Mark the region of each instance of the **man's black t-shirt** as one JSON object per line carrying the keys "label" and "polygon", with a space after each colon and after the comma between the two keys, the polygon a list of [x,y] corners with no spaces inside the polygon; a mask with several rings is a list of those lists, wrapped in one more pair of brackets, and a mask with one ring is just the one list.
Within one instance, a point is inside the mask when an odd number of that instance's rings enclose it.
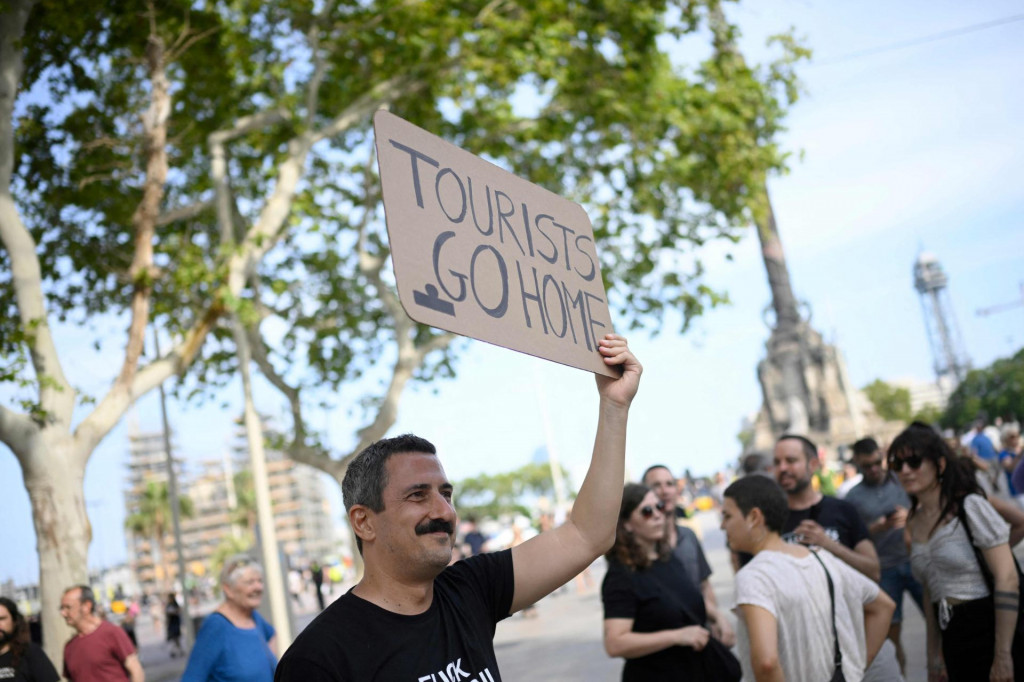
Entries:
{"label": "man's black t-shirt", "polygon": [[433,601],[425,613],[409,616],[390,612],[348,592],[328,607],[299,635],[277,665],[275,682],[445,682],[500,682],[493,644],[496,623],[509,615],[514,591],[514,580],[511,550],[466,558],[449,567],[435,579]]}
{"label": "man's black t-shirt", "polygon": [[[605,619],[624,618],[633,620],[632,632],[648,633],[694,625],[704,625],[706,618],[705,605],[698,586],[691,581],[679,560],[673,555],[667,560],[654,562],[650,567],[640,570],[633,570],[614,560],[609,561],[602,588]],[[621,676],[624,682],[647,682],[651,680],[682,679],[698,682],[704,679],[700,656],[691,647],[673,646],[645,656],[627,659]]]}
{"label": "man's black t-shirt", "polygon": [[848,502],[824,495],[819,502],[804,510],[790,510],[786,521],[783,525],[782,538],[789,542],[800,542],[793,532],[802,521],[810,519],[823,527],[827,535],[849,549],[853,549],[860,541],[870,538],[868,531],[855,506]]}
{"label": "man's black t-shirt", "polygon": [[17,668],[13,667],[13,652],[9,651],[4,654],[0,655],[0,680],[11,680],[15,682],[57,682],[61,679],[54,667],[40,647],[33,643],[30,643]]}
{"label": "man's black t-shirt", "polygon": [[[827,534],[845,547],[852,549],[864,539],[870,539],[868,531],[856,508],[851,503],[824,495],[819,502],[806,509],[800,510],[790,509],[782,530],[782,538],[788,542],[797,543],[801,542],[794,532],[802,521],[809,519],[821,525]],[[737,552],[740,567],[744,566],[753,558],[751,554],[744,552]]]}

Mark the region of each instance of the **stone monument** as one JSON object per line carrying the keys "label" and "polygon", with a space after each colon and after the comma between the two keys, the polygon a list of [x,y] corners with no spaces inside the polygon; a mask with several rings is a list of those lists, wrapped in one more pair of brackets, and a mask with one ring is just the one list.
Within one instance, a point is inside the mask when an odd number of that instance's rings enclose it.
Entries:
{"label": "stone monument", "polygon": [[[744,452],[771,452],[775,441],[781,433],[793,433],[807,436],[825,450],[825,463],[830,463],[841,457],[847,460],[846,447],[861,437],[871,436],[883,443],[894,437],[903,425],[881,419],[865,395],[850,384],[844,359],[838,348],[825,342],[820,333],[811,326],[810,308],[806,303],[800,304],[794,296],[778,230],[770,202],[766,200],[766,209],[757,229],[772,297],[771,307],[765,310],[767,323],[771,331],[766,347],[766,357],[758,363],[758,375],[764,402],[751,427],[752,433],[745,443]],[[772,312],[775,320],[767,319]]]}

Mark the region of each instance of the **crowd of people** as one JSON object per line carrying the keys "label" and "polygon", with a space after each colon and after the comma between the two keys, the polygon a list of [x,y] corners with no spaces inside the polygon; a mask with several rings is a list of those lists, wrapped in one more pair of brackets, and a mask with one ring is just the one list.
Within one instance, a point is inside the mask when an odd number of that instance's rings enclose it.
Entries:
{"label": "crowd of people", "polygon": [[[223,600],[202,624],[181,679],[188,681],[302,682],[403,679],[496,682],[501,679],[493,644],[496,624],[579,577],[602,555],[608,564],[602,587],[604,647],[610,656],[624,658],[622,680],[901,681],[906,660],[901,641],[902,601],[907,593],[925,616],[929,682],[1024,681],[1024,623],[1020,623],[1020,571],[1010,548],[1024,536],[1024,514],[1011,487],[1021,453],[1006,457],[984,449],[982,427],[964,442],[915,422],[884,448],[868,437],[851,446],[859,481],[840,489],[845,499],[823,493],[820,449],[803,434],[784,434],[769,454],[744,458],[739,479],[717,476],[710,488],[732,556],[735,586],[735,619],[721,605],[710,582],[711,569],[697,534],[688,526],[679,483],[667,465],[655,464],[623,488],[627,416],[643,370],[621,337],[610,333],[598,348],[607,365],[622,369],[619,378],[598,377],[599,417],[591,464],[571,510],[561,523],[548,522],[539,533],[515,533],[505,548],[490,552],[474,519],[460,527],[449,482],[432,443],[411,434],[375,442],[351,461],[342,485],[344,503],[365,568],[361,580],[317,615],[285,652],[278,652],[274,629],[257,610],[264,590],[261,566],[245,555],[230,558],[219,575]],[[76,633],[64,649],[64,677],[71,681],[112,680],[139,682],[145,677],[128,629],[114,626],[97,614],[95,597],[88,586],[73,586],[62,597],[61,614]],[[49,682],[60,678],[41,650],[29,642],[24,621],[13,602],[0,599],[0,678]],[[172,594],[164,611],[170,636],[177,603]]]}

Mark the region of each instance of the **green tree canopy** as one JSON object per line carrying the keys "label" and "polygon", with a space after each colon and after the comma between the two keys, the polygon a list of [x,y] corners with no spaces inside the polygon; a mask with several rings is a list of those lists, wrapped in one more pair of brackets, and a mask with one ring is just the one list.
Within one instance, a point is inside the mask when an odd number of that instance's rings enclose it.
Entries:
{"label": "green tree canopy", "polygon": [[[543,463],[531,463],[512,471],[495,474],[482,474],[459,481],[455,485],[454,503],[461,517],[471,516],[496,518],[500,515],[518,513],[531,518],[538,498],[545,497],[550,501],[554,501],[555,493],[550,465]],[[563,477],[568,487],[568,473],[562,468]]]}
{"label": "green tree canopy", "polygon": [[964,429],[983,411],[990,419],[997,417],[1019,420],[1024,417],[1024,348],[1010,357],[998,359],[986,368],[972,370],[951,395],[942,418],[942,426]]}
{"label": "green tree canopy", "polygon": [[908,388],[892,386],[881,379],[877,379],[862,389],[874,406],[880,417],[890,421],[898,421],[906,423],[911,420],[911,397]]}

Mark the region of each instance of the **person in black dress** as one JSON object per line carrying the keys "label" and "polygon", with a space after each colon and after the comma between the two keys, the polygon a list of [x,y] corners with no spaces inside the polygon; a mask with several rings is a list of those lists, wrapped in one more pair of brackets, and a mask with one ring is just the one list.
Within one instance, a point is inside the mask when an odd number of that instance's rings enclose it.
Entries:
{"label": "person in black dress", "polygon": [[165,608],[166,624],[166,640],[171,646],[171,657],[183,656],[184,652],[181,642],[181,608],[176,599],[175,593],[171,592],[168,596],[167,604]]}
{"label": "person in black dress", "polygon": [[653,492],[643,485],[631,483],[625,485],[614,545],[607,555],[608,569],[602,587],[602,598],[604,605],[604,645],[609,656],[626,658],[621,679],[625,682],[638,681],[681,680],[699,682],[705,679],[705,669],[700,652],[707,646],[710,636],[708,626],[726,616],[715,610],[707,608],[698,586],[694,584],[665,541],[666,526],[661,502]]}

